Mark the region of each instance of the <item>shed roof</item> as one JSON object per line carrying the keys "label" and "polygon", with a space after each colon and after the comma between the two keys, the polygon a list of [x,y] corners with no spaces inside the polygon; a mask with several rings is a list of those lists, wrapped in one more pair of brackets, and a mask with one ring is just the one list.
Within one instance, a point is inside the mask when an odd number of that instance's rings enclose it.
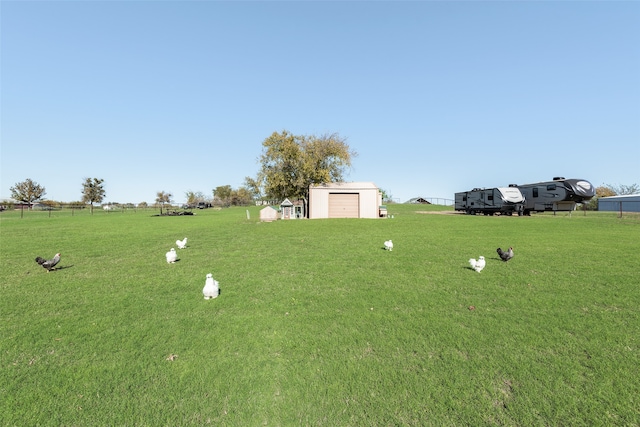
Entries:
{"label": "shed roof", "polygon": [[332,183],[311,184],[310,188],[316,188],[339,189],[359,190],[364,189],[379,189],[373,182],[334,182]]}
{"label": "shed roof", "polygon": [[606,201],[613,201],[621,199],[636,199],[640,200],[640,194],[633,194],[629,195],[619,195],[615,196],[603,197],[599,198],[599,200]]}

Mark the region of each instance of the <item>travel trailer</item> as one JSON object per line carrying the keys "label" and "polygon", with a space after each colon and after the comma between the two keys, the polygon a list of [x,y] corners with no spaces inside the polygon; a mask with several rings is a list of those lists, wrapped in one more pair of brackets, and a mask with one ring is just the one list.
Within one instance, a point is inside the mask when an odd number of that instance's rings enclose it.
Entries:
{"label": "travel trailer", "polygon": [[582,179],[566,179],[563,177],[554,177],[552,181],[521,185],[513,184],[508,185],[511,188],[518,188],[524,197],[524,214],[528,215],[532,212],[557,211],[574,211],[577,203],[581,203],[589,200],[595,196],[595,189],[590,182]]}
{"label": "travel trailer", "polygon": [[455,193],[455,211],[462,211],[472,215],[480,213],[486,215],[502,214],[503,215],[511,215],[515,212],[519,214],[523,212],[524,204],[524,198],[518,187],[502,187],[498,188],[476,188],[470,191]]}

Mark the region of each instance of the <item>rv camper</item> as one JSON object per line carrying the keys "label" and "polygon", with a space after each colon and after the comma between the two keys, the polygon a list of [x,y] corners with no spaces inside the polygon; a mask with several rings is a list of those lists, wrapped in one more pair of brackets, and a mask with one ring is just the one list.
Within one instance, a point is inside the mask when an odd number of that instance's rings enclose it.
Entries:
{"label": "rv camper", "polygon": [[592,184],[588,181],[581,179],[566,179],[563,177],[556,177],[551,181],[524,185],[510,184],[509,188],[518,188],[524,197],[524,214],[528,215],[532,212],[557,211],[571,211],[575,209],[576,203],[581,203],[589,200],[595,196],[595,190]]}
{"label": "rv camper", "polygon": [[462,211],[472,215],[479,213],[486,215],[502,214],[507,215],[511,215],[515,212],[521,214],[523,210],[524,197],[517,187],[503,187],[497,188],[481,189],[477,188],[470,191],[455,193],[455,211]]}

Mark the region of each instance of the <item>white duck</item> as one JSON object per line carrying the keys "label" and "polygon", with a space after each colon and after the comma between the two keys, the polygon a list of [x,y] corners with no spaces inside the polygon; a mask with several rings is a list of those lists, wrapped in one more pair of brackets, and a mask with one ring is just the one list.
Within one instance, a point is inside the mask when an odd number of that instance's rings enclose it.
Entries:
{"label": "white duck", "polygon": [[204,299],[216,298],[219,294],[219,285],[217,281],[212,278],[212,274],[210,273],[206,275],[205,287],[204,285],[203,291]]}
{"label": "white duck", "polygon": [[177,260],[177,254],[174,248],[170,248],[172,249],[170,251],[166,253],[166,257],[167,263],[175,263]]}
{"label": "white duck", "polygon": [[484,256],[479,256],[478,260],[473,259],[473,258],[468,260],[471,266],[471,268],[478,272],[479,272],[485,267],[486,263]]}
{"label": "white duck", "polygon": [[391,251],[393,250],[393,244],[392,240],[389,240],[384,242],[385,249]]}
{"label": "white duck", "polygon": [[176,244],[180,250],[186,248],[187,242],[187,237],[186,237],[182,240],[178,240],[177,239]]}

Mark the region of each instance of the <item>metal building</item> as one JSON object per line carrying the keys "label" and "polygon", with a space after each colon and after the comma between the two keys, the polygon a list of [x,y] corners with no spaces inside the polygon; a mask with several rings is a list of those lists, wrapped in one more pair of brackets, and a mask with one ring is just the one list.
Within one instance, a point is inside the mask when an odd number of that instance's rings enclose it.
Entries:
{"label": "metal building", "polygon": [[602,197],[598,199],[598,211],[605,211],[628,212],[640,212],[640,194],[633,195],[622,195],[618,196]]}
{"label": "metal building", "polygon": [[378,218],[381,216],[382,194],[373,182],[353,182],[349,183],[342,182],[338,183],[331,183],[311,185],[309,191],[309,219],[328,218]]}

